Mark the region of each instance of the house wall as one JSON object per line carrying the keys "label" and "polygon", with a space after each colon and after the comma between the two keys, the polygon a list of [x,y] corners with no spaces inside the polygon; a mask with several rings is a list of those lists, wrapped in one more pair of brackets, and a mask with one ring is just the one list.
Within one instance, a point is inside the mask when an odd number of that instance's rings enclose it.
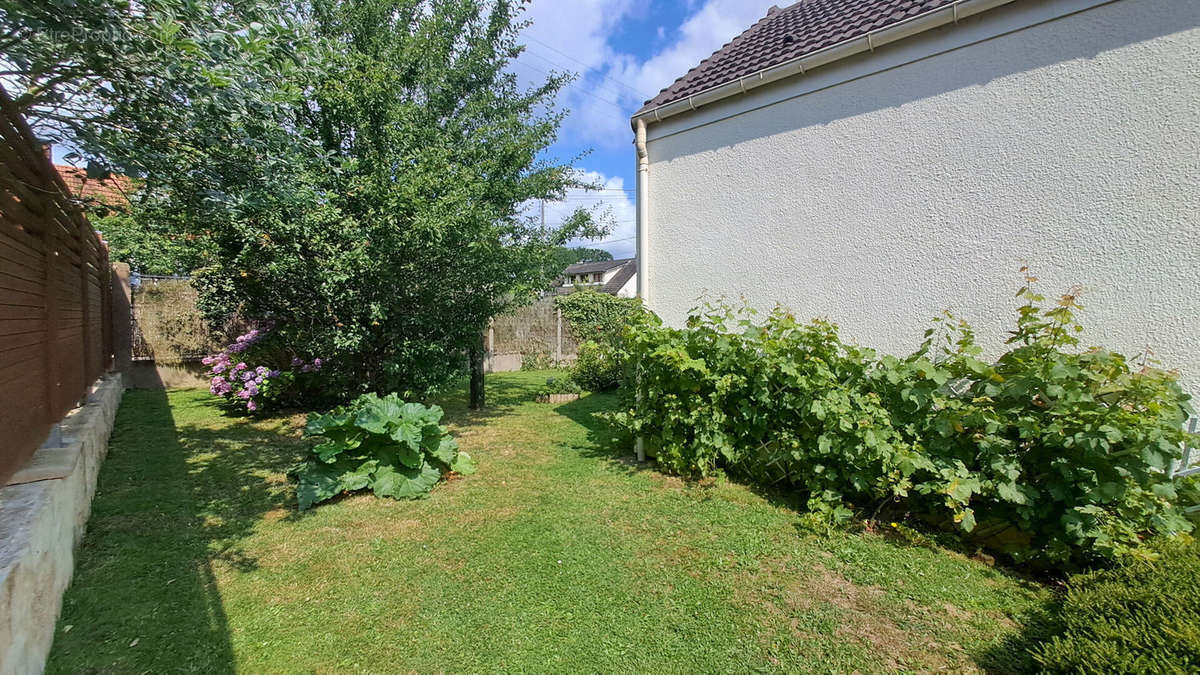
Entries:
{"label": "house wall", "polygon": [[619,297],[628,298],[632,298],[637,296],[637,276],[635,273],[618,291],[616,295]]}
{"label": "house wall", "polygon": [[1200,65],[1200,3],[1193,0],[1051,0],[1036,2],[1022,0],[954,25],[650,126],[648,304],[670,324],[681,324],[701,293],[744,300],[762,309],[782,302],[802,317],[826,316],[841,325],[844,337],[894,353],[912,352],[934,314],[949,308],[974,324],[985,347],[995,355],[1014,322],[1021,265],[1030,265],[1044,294],[1053,298],[1073,285],[1083,285],[1085,341],[1132,353],[1150,347],[1167,366],[1182,368],[1186,387],[1200,389]]}

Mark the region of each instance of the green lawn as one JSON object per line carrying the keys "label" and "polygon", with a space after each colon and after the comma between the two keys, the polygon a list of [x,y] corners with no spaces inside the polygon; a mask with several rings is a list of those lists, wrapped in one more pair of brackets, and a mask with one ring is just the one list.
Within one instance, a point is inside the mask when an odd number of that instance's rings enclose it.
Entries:
{"label": "green lawn", "polygon": [[355,494],[299,515],[285,471],[304,453],[299,417],[257,421],[224,416],[206,391],[130,391],[124,398],[47,670],[54,673],[525,671],[777,671],[1010,670],[1024,667],[1022,646],[1050,593],[1035,584],[946,550],[908,545],[877,534],[816,533],[804,527],[802,512],[785,499],[730,482],[693,486],[636,465],[595,414],[616,405],[612,395],[593,395],[559,407],[532,403],[532,394],[547,373],[489,375],[490,409],[481,415],[465,411],[461,393],[445,405],[453,431],[480,465],[478,474],[438,486],[426,501],[398,502]]}

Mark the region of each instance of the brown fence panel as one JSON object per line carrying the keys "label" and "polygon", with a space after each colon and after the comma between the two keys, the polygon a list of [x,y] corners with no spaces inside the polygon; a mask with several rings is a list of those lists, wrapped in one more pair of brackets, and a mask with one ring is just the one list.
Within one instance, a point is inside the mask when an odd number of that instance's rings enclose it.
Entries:
{"label": "brown fence panel", "polygon": [[110,367],[112,356],[110,268],[106,247],[69,195],[66,187],[7,93],[0,86],[0,428],[0,487],[32,455],[58,420],[85,397],[92,383]]}

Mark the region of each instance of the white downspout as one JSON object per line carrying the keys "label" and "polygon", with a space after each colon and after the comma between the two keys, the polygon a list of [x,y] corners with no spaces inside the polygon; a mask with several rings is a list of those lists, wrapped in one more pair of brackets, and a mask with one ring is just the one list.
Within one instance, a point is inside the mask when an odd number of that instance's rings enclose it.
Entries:
{"label": "white downspout", "polygon": [[648,182],[649,168],[646,138],[646,123],[644,119],[637,119],[635,141],[637,156],[637,183],[636,187],[637,215],[637,294],[644,304],[648,304],[649,299],[648,258]]}
{"label": "white downspout", "polygon": [[[637,295],[644,305],[648,305],[649,298],[648,259],[648,180],[649,168],[646,138],[646,123],[644,119],[637,119],[635,140],[637,159],[637,180],[636,189],[637,211]],[[635,442],[637,462],[644,462],[646,458],[643,439],[640,435]]]}

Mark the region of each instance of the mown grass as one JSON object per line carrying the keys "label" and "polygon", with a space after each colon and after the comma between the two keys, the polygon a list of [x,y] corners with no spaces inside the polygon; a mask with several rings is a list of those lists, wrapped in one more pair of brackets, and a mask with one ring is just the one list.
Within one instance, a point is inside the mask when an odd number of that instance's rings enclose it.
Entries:
{"label": "mown grass", "polygon": [[478,474],[441,485],[424,501],[398,502],[354,494],[300,515],[285,470],[304,454],[300,417],[255,421],[223,415],[212,397],[202,391],[130,391],[124,399],[48,667],[52,673],[554,671],[610,672],[769,671],[1021,670],[1029,665],[1022,647],[1050,593],[1039,586],[951,551],[903,544],[872,533],[813,532],[789,500],[725,481],[693,486],[633,463],[630,449],[594,415],[616,405],[612,395],[591,395],[558,407],[530,401],[545,372],[489,375],[490,410],[470,414],[455,395],[445,405],[453,431],[480,465]]}

